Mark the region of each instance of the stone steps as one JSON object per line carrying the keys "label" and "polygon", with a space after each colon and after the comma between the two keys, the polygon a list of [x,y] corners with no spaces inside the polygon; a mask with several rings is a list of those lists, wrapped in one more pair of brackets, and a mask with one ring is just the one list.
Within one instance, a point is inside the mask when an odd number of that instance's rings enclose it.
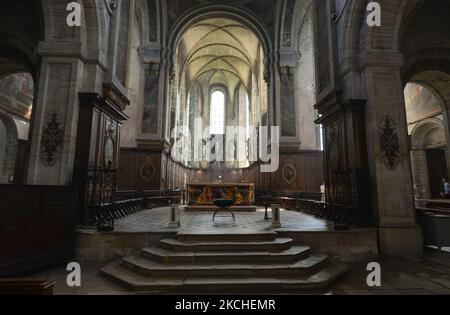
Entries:
{"label": "stone steps", "polygon": [[177,240],[182,241],[200,241],[202,242],[206,240],[209,242],[223,242],[236,241],[240,242],[259,241],[274,241],[279,235],[275,232],[271,232],[249,233],[215,233],[197,234],[185,233],[181,232],[177,234]]}
{"label": "stone steps", "polygon": [[155,262],[141,256],[136,256],[125,258],[122,266],[142,275],[146,277],[175,277],[198,276],[231,276],[254,277],[280,276],[297,275],[302,275],[315,272],[325,265],[328,261],[328,257],[324,255],[314,255],[298,261],[294,263],[284,264],[246,264],[242,263],[238,264],[199,264],[167,264]]}
{"label": "stone steps", "polygon": [[347,272],[347,265],[340,263],[334,263],[313,274],[296,277],[270,277],[264,278],[258,277],[254,278],[240,277],[194,277],[172,278],[153,278],[143,277],[136,273],[128,269],[113,264],[106,267],[101,271],[104,276],[121,285],[133,292],[138,292],[142,294],[180,292],[201,292],[205,294],[236,294],[240,293],[247,294],[261,293],[296,292],[305,292],[309,293],[325,290]]}
{"label": "stone steps", "polygon": [[203,251],[230,251],[234,252],[249,251],[267,251],[271,252],[282,251],[290,248],[293,244],[293,240],[288,238],[278,238],[272,241],[246,241],[248,242],[236,241],[181,241],[177,239],[166,239],[161,241],[160,247],[167,250],[176,251],[198,252]]}
{"label": "stone steps", "polygon": [[148,259],[162,263],[176,264],[177,263],[205,264],[230,263],[255,263],[260,264],[287,263],[294,262],[307,257],[310,252],[310,247],[296,246],[280,251],[273,252],[263,251],[250,251],[246,252],[242,251],[237,252],[227,251],[202,251],[198,252],[190,251],[185,251],[177,252],[167,250],[160,248],[147,248],[142,251],[142,255]]}
{"label": "stone steps", "polygon": [[178,233],[176,239],[161,240],[159,247],[144,248],[140,254],[122,259],[107,266],[102,271],[103,275],[138,293],[156,292],[242,292],[318,291],[324,289],[346,272],[346,265],[332,262],[327,255],[313,253],[308,246],[292,246],[293,240],[286,238],[279,238],[277,233],[271,232],[263,233],[217,234],[190,234]]}

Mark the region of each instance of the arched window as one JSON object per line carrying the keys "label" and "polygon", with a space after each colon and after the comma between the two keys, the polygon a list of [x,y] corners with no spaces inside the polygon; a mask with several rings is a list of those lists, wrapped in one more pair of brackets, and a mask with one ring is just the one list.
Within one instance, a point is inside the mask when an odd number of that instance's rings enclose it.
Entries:
{"label": "arched window", "polygon": [[212,93],[211,98],[211,106],[210,127],[210,131],[212,135],[216,134],[219,135],[223,135],[225,132],[225,95],[221,90],[217,90]]}

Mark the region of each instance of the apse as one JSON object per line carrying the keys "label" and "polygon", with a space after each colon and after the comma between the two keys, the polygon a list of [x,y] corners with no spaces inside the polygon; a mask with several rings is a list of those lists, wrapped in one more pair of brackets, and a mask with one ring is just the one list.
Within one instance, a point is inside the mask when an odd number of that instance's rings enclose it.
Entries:
{"label": "apse", "polygon": [[[207,18],[190,26],[183,34],[177,48],[175,70],[176,74],[175,83],[176,91],[172,98],[172,114],[175,118],[171,127],[185,126],[192,137],[186,140],[182,148],[183,164],[188,167],[207,169],[219,163],[223,168],[232,169],[248,168],[251,163],[248,155],[251,132],[255,127],[264,123],[262,118],[267,116],[267,86],[263,79],[264,59],[264,52],[259,39],[249,28],[241,23],[228,18]],[[192,136],[201,133],[201,145],[197,145]],[[196,149],[200,159],[194,159]],[[216,152],[218,146],[223,150]],[[213,153],[207,158],[208,153]]]}

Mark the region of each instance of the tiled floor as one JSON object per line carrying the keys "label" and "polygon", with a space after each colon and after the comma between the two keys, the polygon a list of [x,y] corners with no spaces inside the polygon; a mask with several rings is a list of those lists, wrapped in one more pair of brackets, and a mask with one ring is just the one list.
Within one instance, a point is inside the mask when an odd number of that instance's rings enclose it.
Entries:
{"label": "tiled floor", "polygon": [[[115,231],[118,232],[142,232],[179,231],[185,233],[195,232],[200,234],[205,233],[250,233],[273,230],[271,226],[271,221],[264,221],[264,210],[260,209],[256,212],[235,212],[236,222],[230,217],[226,217],[228,213],[220,213],[221,217],[216,218],[216,222],[212,222],[213,212],[190,212],[180,211],[181,225],[180,229],[172,229],[168,228],[170,208],[158,208],[140,212],[117,221]],[[295,212],[281,210],[282,230],[309,231],[327,231],[333,229],[333,224],[310,216]]]}
{"label": "tiled floor", "polygon": [[[327,292],[320,292],[320,294],[349,295],[413,295],[450,294],[450,253],[440,253],[436,251],[427,251],[422,258],[387,257],[379,259],[382,269],[382,286],[378,288],[368,288],[366,281],[368,273],[365,269],[367,264],[365,263],[351,265],[349,273]],[[82,284],[81,288],[68,288],[65,283],[68,272],[63,268],[58,268],[42,273],[33,276],[33,278],[49,278],[56,280],[55,294],[60,295],[71,295],[82,294],[80,295],[131,294],[121,287],[103,278],[99,275],[100,269],[105,266],[85,265],[82,268]]]}

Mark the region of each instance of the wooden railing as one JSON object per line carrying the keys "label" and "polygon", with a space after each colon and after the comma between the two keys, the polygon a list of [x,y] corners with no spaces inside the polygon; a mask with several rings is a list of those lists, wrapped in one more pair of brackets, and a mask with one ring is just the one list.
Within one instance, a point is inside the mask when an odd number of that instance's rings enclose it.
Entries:
{"label": "wooden railing", "polygon": [[151,190],[139,192],[137,191],[120,191],[116,192],[117,201],[110,203],[104,204],[97,208],[94,217],[93,217],[96,228],[103,231],[113,231],[116,219],[117,220],[141,211],[161,207],[168,206],[171,204],[180,204],[182,200],[182,192],[175,190]]}
{"label": "wooden railing", "polygon": [[263,206],[270,207],[270,204],[279,204],[285,210],[295,211],[307,214],[322,219],[335,222],[335,229],[346,230],[356,226],[356,219],[358,216],[359,209],[348,206],[344,206],[334,205],[321,200],[325,199],[321,193],[315,193],[295,192],[283,194],[269,193],[266,192],[263,196],[262,194],[257,195],[257,204]]}
{"label": "wooden railing", "polygon": [[74,184],[80,197],[77,204],[78,220],[77,221],[79,228],[96,228],[102,231],[113,231],[116,220],[145,209],[149,209],[157,207],[166,206],[172,203],[179,203],[181,198],[181,192],[172,190],[158,190],[134,191],[130,190],[124,191],[117,191],[117,170],[91,165],[79,165],[76,169],[76,175],[74,179]]}

